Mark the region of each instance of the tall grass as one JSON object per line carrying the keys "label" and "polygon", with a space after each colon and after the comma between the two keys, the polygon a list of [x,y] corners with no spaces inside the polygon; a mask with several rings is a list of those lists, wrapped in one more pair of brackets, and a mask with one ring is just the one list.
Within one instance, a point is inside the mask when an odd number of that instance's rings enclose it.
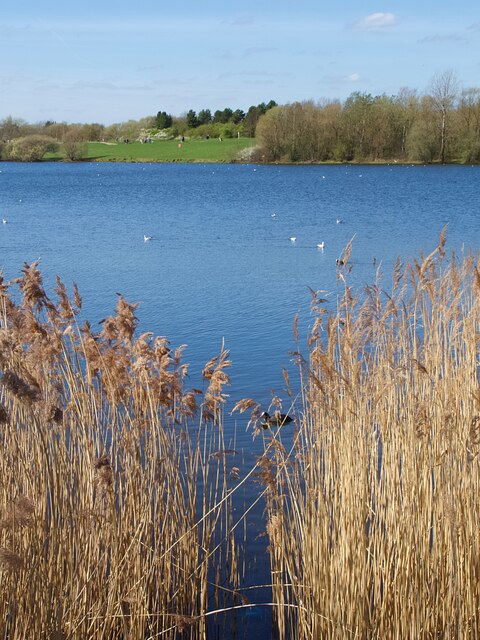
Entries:
{"label": "tall grass", "polygon": [[480,388],[478,379],[480,328],[480,273],[478,260],[471,257],[445,259],[445,237],[443,232],[437,250],[404,268],[397,261],[390,289],[383,289],[380,279],[366,288],[364,297],[355,296],[348,284],[348,254],[338,276],[345,291],[335,314],[327,314],[321,292],[315,293],[313,305],[316,320],[309,341],[309,358],[301,362],[304,378],[304,414],[290,450],[281,442],[281,429],[272,434],[268,459],[268,523],[274,596],[281,638],[480,638]]}
{"label": "tall grass", "polygon": [[37,263],[25,264],[22,277],[13,283],[0,282],[0,439],[0,637],[12,640],[29,638],[76,639],[117,638],[204,637],[207,612],[221,604],[222,593],[230,594],[236,585],[236,559],[230,529],[230,488],[224,453],[222,417],[228,361],[225,349],[204,367],[205,392],[185,389],[186,365],[182,363],[181,348],[173,352],[164,338],[144,334],[134,338],[136,326],[135,307],[119,296],[116,314],[104,320],[100,333],[94,333],[87,321],[81,328],[76,320],[82,301],[76,288],[71,299],[58,279],[55,303],[46,295]]}
{"label": "tall grass", "polygon": [[480,388],[478,379],[480,330],[480,263],[474,256],[446,259],[444,233],[435,252],[404,267],[397,261],[388,291],[379,277],[360,297],[349,287],[350,245],[337,272],[343,291],[336,313],[327,312],[322,292],[313,292],[314,324],[310,335],[308,359],[297,353],[302,379],[302,406],[293,439],[285,428],[259,424],[259,407],[251,399],[238,402],[236,410],[254,409],[254,421],[265,442],[264,454],[242,480],[228,459],[222,429],[229,361],[225,348],[203,368],[203,391],[186,388],[187,367],[180,348],[173,352],[166,338],[137,333],[136,307],[119,295],[116,314],[105,319],[97,334],[87,322],[79,326],[81,299],[76,287],[71,297],[58,279],[54,302],[45,292],[37,263],[25,265],[20,279],[0,286],[0,638],[100,639],[206,637],[208,619],[220,609],[253,607],[240,592],[237,550],[234,535],[243,515],[233,522],[231,506],[236,488],[253,476],[264,483],[272,583],[272,609],[281,638],[480,638]]}

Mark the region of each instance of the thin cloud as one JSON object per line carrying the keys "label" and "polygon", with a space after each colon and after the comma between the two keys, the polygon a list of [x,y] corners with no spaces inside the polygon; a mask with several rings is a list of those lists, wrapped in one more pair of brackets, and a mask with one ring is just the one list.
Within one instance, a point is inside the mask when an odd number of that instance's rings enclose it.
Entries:
{"label": "thin cloud", "polygon": [[271,47],[253,47],[245,49],[244,54],[243,52],[244,57],[266,53],[272,53],[277,51],[277,48]]}
{"label": "thin cloud", "polygon": [[96,19],[88,20],[82,19],[70,20],[39,18],[31,19],[27,22],[16,20],[3,21],[1,27],[3,32],[15,30],[20,31],[45,33],[54,31],[58,33],[68,34],[72,32],[77,34],[82,33],[131,33],[138,32],[142,33],[176,31],[188,32],[201,30],[205,32],[213,31],[218,29],[218,23],[205,17],[201,19],[185,18],[163,18],[151,19],[142,17],[133,19]]}
{"label": "thin cloud", "polygon": [[70,85],[72,90],[91,91],[96,91],[104,93],[105,91],[112,92],[153,92],[156,88],[150,85],[132,84],[120,84],[110,81],[89,81],[81,80],[75,82]]}
{"label": "thin cloud", "polygon": [[246,27],[254,25],[255,22],[253,16],[247,15],[243,15],[245,16],[240,16],[230,22],[230,25],[234,27]]}
{"label": "thin cloud", "polygon": [[224,73],[219,75],[218,78],[220,80],[229,79],[234,77],[243,78],[275,79],[282,78],[289,78],[294,77],[294,73],[274,72],[251,71],[245,70],[247,71],[232,72]]}
{"label": "thin cloud", "polygon": [[377,12],[362,18],[355,22],[353,26],[358,29],[365,30],[379,30],[393,26],[397,24],[397,18],[394,13]]}
{"label": "thin cloud", "polygon": [[157,65],[143,66],[137,67],[136,71],[141,72],[163,71],[164,71],[165,67],[165,65],[163,64],[159,64]]}
{"label": "thin cloud", "polygon": [[225,51],[215,54],[215,58],[223,60],[233,60],[235,56],[233,54],[231,51]]}
{"label": "thin cloud", "polygon": [[354,82],[358,82],[361,78],[360,74],[355,72],[346,76],[337,75],[333,76],[323,76],[322,81],[331,84],[346,84]]}
{"label": "thin cloud", "polygon": [[438,43],[451,42],[464,43],[468,42],[468,39],[459,35],[455,34],[434,34],[436,35],[427,36],[423,38],[418,41],[420,43]]}
{"label": "thin cloud", "polygon": [[271,80],[268,79],[264,80],[256,79],[253,79],[249,80],[245,80],[244,84],[248,86],[275,86],[278,84]]}

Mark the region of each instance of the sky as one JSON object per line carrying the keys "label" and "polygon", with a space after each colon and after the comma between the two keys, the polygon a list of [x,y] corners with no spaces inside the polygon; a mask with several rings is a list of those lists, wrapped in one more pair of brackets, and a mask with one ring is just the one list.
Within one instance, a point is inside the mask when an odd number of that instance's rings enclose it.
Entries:
{"label": "sky", "polygon": [[480,86],[480,3],[476,0],[394,0],[386,1],[330,0],[244,0],[240,2],[184,0],[169,3],[156,0],[84,0],[78,3],[53,0],[18,0],[4,4],[0,13],[0,120],[10,116],[33,123],[51,120],[58,122],[98,122],[106,125],[156,114],[159,110],[180,116],[190,109],[241,109],[274,99],[279,105],[304,100],[344,99],[353,92],[394,95],[404,86],[424,93],[435,75],[453,69],[462,88]]}

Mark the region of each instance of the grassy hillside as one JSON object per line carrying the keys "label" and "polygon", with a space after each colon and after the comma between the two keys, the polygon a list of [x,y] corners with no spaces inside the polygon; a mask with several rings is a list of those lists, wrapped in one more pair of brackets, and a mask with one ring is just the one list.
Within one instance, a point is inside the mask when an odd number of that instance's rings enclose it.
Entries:
{"label": "grassy hillside", "polygon": [[232,162],[241,150],[255,145],[255,140],[248,138],[218,140],[212,138],[208,140],[187,140],[182,143],[177,140],[156,141],[150,144],[143,144],[139,142],[126,143],[88,143],[88,159],[103,161],[123,161],[198,162]]}

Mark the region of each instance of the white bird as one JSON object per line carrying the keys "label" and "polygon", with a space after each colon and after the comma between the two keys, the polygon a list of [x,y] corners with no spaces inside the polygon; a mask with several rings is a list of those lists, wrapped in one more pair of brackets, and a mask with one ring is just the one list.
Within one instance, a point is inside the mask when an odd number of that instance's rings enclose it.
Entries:
{"label": "white bird", "polygon": [[272,213],[271,216],[273,218],[277,217],[276,216],[276,213]]}
{"label": "white bird", "polygon": [[321,243],[317,244],[317,248],[321,249],[323,251],[325,247],[325,243],[323,240]]}
{"label": "white bird", "polygon": [[152,240],[152,236],[144,235],[144,242],[146,242]]}
{"label": "white bird", "polygon": [[336,221],[337,224],[341,224],[343,223],[343,219],[341,219],[337,218]]}
{"label": "white bird", "polygon": [[4,217],[2,220],[3,224],[7,224],[7,221]]}
{"label": "white bird", "polygon": [[293,242],[295,242],[297,238],[295,237],[290,237],[290,241]]}

